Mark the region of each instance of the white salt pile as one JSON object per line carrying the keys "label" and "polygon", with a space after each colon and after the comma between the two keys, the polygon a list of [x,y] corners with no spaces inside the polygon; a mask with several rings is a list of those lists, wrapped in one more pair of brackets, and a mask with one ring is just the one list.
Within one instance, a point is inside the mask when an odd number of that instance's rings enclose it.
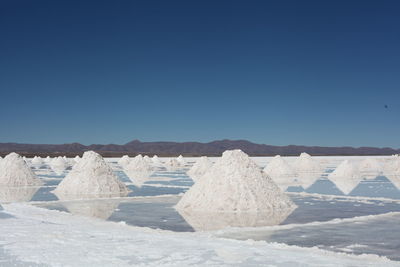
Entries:
{"label": "white salt pile", "polygon": [[203,156],[198,159],[192,167],[187,173],[194,181],[197,181],[199,177],[203,176],[211,167],[212,166],[212,162],[205,156]]}
{"label": "white salt pile", "polygon": [[279,186],[281,190],[285,191],[289,186],[293,186],[296,185],[296,174],[294,171],[286,161],[279,155],[278,155],[273,158],[263,170],[268,176],[272,178],[275,183]]}
{"label": "white salt pile", "polygon": [[318,172],[318,173],[322,172],[322,168],[320,163],[311,157],[309,154],[305,153],[301,153],[301,154],[295,161],[293,165],[295,172],[299,173],[300,172],[309,172],[307,173]]}
{"label": "white salt pile", "polygon": [[41,181],[37,178],[25,161],[18,154],[14,153],[9,153],[0,163],[0,185],[13,186],[21,186],[40,185]]}
{"label": "white salt pile", "polygon": [[284,176],[291,177],[295,177],[296,175],[295,171],[289,165],[279,154],[272,159],[264,169],[264,172],[268,175],[273,178],[276,177]]}
{"label": "white salt pile", "polygon": [[44,163],[41,157],[36,156],[32,159],[31,164],[34,166],[32,167],[39,168],[42,166],[43,166]]}
{"label": "white salt pile", "polygon": [[373,179],[378,176],[382,173],[382,167],[381,165],[376,159],[372,158],[368,158],[364,160],[359,164],[359,171],[361,172],[362,176],[366,178],[367,179]]}
{"label": "white salt pile", "polygon": [[59,175],[63,173],[69,166],[68,162],[62,157],[60,155],[59,157],[53,158],[50,163],[50,166],[53,171],[57,174]]}
{"label": "white salt pile", "polygon": [[347,160],[346,160],[339,164],[339,165],[333,172],[328,175],[328,179],[333,182],[340,191],[347,195],[348,194],[357,186],[362,179],[362,175],[360,174],[359,170],[356,165]]}
{"label": "white salt pile", "polygon": [[148,156],[146,155],[143,157],[145,161],[146,161],[150,164],[152,164],[152,159]]}
{"label": "white salt pile", "polygon": [[145,157],[140,156],[136,156],[136,157],[130,160],[129,163],[124,165],[124,170],[141,171],[151,171],[152,169],[152,165],[145,158]]}
{"label": "white salt pile", "polygon": [[50,163],[52,159],[50,158],[52,157],[48,156],[43,160],[47,163]]}
{"label": "white salt pile", "polygon": [[76,155],[73,160],[76,162],[74,163],[77,163],[82,159],[77,155]]}
{"label": "white salt pile", "polygon": [[130,161],[130,157],[127,155],[122,156],[118,161],[118,164],[122,167],[123,167],[129,163]]}
{"label": "white salt pile", "polygon": [[301,153],[301,155],[297,158],[296,159],[293,165],[296,176],[297,186],[301,186],[304,190],[308,188],[322,175],[323,169],[320,163],[316,160],[312,158],[309,154],[305,153]]}
{"label": "white salt pile", "polygon": [[162,163],[157,155],[155,155],[152,157],[152,161],[155,166],[162,166]]}
{"label": "white salt pile", "polygon": [[172,170],[180,168],[181,166],[180,162],[177,159],[173,158],[168,160],[167,160],[164,165],[168,170]]}
{"label": "white salt pile", "polygon": [[254,161],[249,158],[249,156],[240,150],[225,151],[223,154],[204,176],[201,177],[184,195],[176,206],[176,209],[188,212],[262,212],[271,211],[277,209],[284,209],[293,210],[295,206],[288,196],[280,190],[273,180],[262,172]]}
{"label": "white salt pile", "polygon": [[182,155],[181,155],[177,157],[177,160],[181,166],[187,165],[186,164],[186,160],[184,159]]}
{"label": "white salt pile", "polygon": [[117,196],[123,194],[129,191],[125,185],[121,182],[118,179],[111,168],[98,153],[92,151],[84,152],[82,159],[75,165],[73,167],[71,171],[61,182],[54,191],[58,195],[89,195],[94,194],[98,195]]}

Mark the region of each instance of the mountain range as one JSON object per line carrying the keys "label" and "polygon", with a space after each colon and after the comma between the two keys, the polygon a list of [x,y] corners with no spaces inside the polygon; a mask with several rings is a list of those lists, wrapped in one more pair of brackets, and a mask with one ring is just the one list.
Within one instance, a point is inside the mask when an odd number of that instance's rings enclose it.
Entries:
{"label": "mountain range", "polygon": [[0,143],[0,155],[3,156],[11,152],[16,152],[22,155],[29,156],[35,155],[46,156],[66,155],[67,156],[81,155],[84,151],[93,150],[107,157],[118,157],[126,154],[132,156],[139,154],[166,156],[176,156],[180,155],[187,156],[198,156],[202,155],[213,156],[220,156],[225,150],[234,149],[240,149],[252,156],[293,155],[298,155],[304,151],[312,155],[390,155],[400,153],[400,149],[369,147],[332,147],[291,145],[285,146],[277,146],[262,144],[258,144],[245,140],[219,140],[206,143],[194,142],[142,142],[137,139],[123,145],[109,144],[103,145],[99,144],[85,145],[79,143],[61,144],[33,144],[11,143]]}

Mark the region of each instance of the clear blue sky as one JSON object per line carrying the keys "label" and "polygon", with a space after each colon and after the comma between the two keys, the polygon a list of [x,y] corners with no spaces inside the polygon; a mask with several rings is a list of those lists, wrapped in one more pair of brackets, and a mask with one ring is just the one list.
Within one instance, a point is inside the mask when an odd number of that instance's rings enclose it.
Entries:
{"label": "clear blue sky", "polygon": [[340,145],[400,147],[400,1],[143,1],[81,1],[1,0],[0,5],[0,142],[54,143],[80,142],[85,144],[98,143],[125,143],[133,139],[148,141],[168,140],[175,141],[208,141],[218,139],[247,139],[254,142],[281,145],[291,144],[336,146]]}

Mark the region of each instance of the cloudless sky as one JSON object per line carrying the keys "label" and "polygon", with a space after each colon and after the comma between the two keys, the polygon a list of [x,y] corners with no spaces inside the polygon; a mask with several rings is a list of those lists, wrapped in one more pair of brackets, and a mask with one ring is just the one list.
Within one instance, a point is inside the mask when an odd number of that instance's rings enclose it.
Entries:
{"label": "cloudless sky", "polygon": [[0,0],[0,142],[47,143],[125,143],[134,139],[145,141],[209,141],[217,139],[247,139],[254,142],[277,145],[370,146],[382,146],[400,147],[400,1],[187,1],[146,1]]}

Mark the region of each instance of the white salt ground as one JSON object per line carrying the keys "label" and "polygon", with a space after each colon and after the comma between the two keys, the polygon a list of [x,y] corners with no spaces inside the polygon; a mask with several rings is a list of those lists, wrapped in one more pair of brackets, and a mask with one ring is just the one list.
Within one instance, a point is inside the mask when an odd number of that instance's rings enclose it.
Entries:
{"label": "white salt ground", "polygon": [[240,241],[214,237],[208,234],[194,233],[176,233],[130,226],[120,223],[109,222],[72,215],[68,213],[42,209],[26,205],[16,204],[4,205],[5,212],[13,217],[3,221],[0,230],[0,244],[4,250],[5,256],[10,255],[21,261],[32,262],[40,265],[61,266],[284,266],[325,267],[344,266],[365,267],[380,266],[391,267],[400,266],[399,262],[390,261],[386,258],[373,255],[353,255],[326,251],[316,248],[305,248],[261,241]]}
{"label": "white salt ground", "polygon": [[9,153],[0,163],[0,185],[11,186],[24,186],[39,185],[43,183],[39,180],[36,176],[31,169],[23,159],[21,156],[15,153]]}
{"label": "white salt ground", "polygon": [[92,151],[84,152],[82,159],[78,163],[74,165],[72,169],[57,187],[54,191],[57,195],[88,195],[92,194],[103,195],[115,195],[124,194],[129,191],[126,186],[122,183],[114,173],[112,169],[104,160],[100,155]]}
{"label": "white salt ground", "polygon": [[240,150],[225,151],[222,155],[205,175],[200,178],[184,195],[176,206],[178,210],[202,212],[262,212],[271,211],[277,209],[288,209],[292,210],[296,207],[287,195],[282,192],[269,176],[265,175],[254,161],[246,154]]}

